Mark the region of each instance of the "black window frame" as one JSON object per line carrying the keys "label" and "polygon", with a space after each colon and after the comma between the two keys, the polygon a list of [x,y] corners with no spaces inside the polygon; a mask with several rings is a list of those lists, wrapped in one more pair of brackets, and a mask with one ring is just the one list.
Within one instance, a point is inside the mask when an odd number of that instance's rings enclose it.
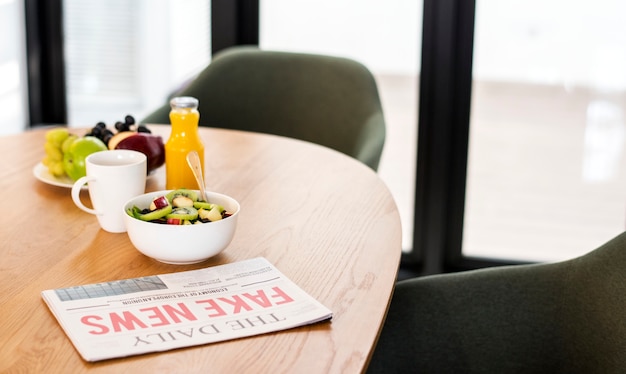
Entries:
{"label": "black window frame", "polygon": [[459,271],[496,266],[526,263],[519,261],[495,258],[486,259],[464,256],[462,252],[470,123],[475,15],[476,0],[424,0],[422,40],[422,56],[420,76],[416,181],[414,215],[413,250],[403,255],[401,267],[403,276],[416,276]]}
{"label": "black window frame", "polygon": [[65,70],[63,38],[62,0],[25,0],[24,6],[26,37],[26,49],[29,126],[34,127],[55,124],[67,124],[67,104],[65,80]]}
{"label": "black window frame", "polygon": [[460,265],[462,242],[471,95],[475,1],[467,0],[424,0],[422,28],[422,55],[420,75],[417,160],[414,217],[413,250],[403,258],[403,266],[419,270],[423,275],[450,271]]}

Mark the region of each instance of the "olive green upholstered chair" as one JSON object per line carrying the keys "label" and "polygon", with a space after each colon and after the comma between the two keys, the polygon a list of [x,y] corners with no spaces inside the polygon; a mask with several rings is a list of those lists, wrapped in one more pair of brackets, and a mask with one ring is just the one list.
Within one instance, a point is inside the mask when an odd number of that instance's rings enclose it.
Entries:
{"label": "olive green upholstered chair", "polygon": [[[319,144],[340,151],[361,161],[377,171],[385,139],[385,126],[382,108],[376,83],[372,75],[365,66],[350,59],[320,55],[262,50],[256,47],[244,46],[230,48],[215,55],[211,62],[190,84],[173,95],[180,96],[192,96],[199,99],[200,125],[205,126],[261,132],[295,138]],[[140,122],[144,123],[168,123],[169,104],[165,104]]]}
{"label": "olive green upholstered chair", "polygon": [[386,321],[369,367],[370,373],[580,373],[626,373],[626,234],[622,234],[597,249],[577,258],[557,263],[510,266],[431,276],[398,282]]}

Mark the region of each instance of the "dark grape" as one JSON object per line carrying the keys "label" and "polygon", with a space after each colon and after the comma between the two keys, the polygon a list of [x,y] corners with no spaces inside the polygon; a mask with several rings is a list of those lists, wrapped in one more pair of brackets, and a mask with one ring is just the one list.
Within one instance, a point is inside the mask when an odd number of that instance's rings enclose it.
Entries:
{"label": "dark grape", "polygon": [[[90,129],[88,133],[85,134],[85,136],[93,136],[98,138],[108,145],[109,142],[115,132],[108,129],[105,122],[99,120],[95,126]],[[151,131],[146,127],[142,124],[135,126],[135,118],[131,115],[126,115],[123,121],[119,121],[115,122],[114,127],[117,132],[132,131],[132,128],[135,127],[137,132],[141,132],[150,133]]]}
{"label": "dark grape", "polygon": [[115,129],[116,129],[120,132],[124,131],[128,131],[130,130],[130,126],[127,123],[119,121],[115,123]]}
{"label": "dark grape", "polygon": [[125,123],[130,126],[130,125],[135,124],[135,120],[133,116],[129,115],[128,114],[125,118]]}
{"label": "dark grape", "polygon": [[91,132],[92,136],[99,137],[101,137],[102,133],[102,129],[101,128],[96,126],[97,127],[92,128]]}
{"label": "dark grape", "polygon": [[152,132],[143,124],[140,124],[137,128],[137,132],[150,133]]}
{"label": "dark grape", "polygon": [[108,144],[113,135],[114,134],[110,131],[109,131],[104,134],[103,135],[101,140],[108,146]]}

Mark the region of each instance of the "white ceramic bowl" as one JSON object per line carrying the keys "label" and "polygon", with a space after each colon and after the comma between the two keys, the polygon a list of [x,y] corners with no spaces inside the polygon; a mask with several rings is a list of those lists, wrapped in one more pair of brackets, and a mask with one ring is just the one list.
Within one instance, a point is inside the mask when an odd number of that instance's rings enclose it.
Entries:
{"label": "white ceramic bowl", "polygon": [[148,207],[154,198],[167,194],[169,190],[148,193],[132,198],[124,204],[124,218],[128,235],[133,245],[142,253],[161,262],[172,264],[190,264],[203,261],[223,251],[230,243],[235,233],[240,207],[239,203],[231,197],[222,194],[206,191],[208,202],[222,205],[232,216],[218,221],[194,225],[175,225],[161,224],[143,221],[130,216],[126,213],[126,209],[136,206],[142,208]]}

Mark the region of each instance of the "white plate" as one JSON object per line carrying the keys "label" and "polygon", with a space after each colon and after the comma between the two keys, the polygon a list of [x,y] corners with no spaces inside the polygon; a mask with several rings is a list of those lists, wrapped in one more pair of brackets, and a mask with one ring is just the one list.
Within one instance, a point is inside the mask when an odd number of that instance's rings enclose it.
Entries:
{"label": "white plate", "polygon": [[[33,169],[33,173],[36,178],[43,182],[47,184],[71,189],[74,183],[72,179],[67,176],[60,177],[56,177],[50,174],[47,167],[40,162]],[[87,184],[82,187],[87,189]]]}
{"label": "white plate", "polygon": [[[33,173],[36,178],[41,181],[47,184],[71,189],[73,187],[74,181],[67,176],[60,177],[56,177],[50,174],[47,167],[40,162],[33,169]],[[148,179],[152,177],[155,173],[153,170],[147,177]],[[88,185],[86,184],[82,186],[82,189],[87,189]]]}

